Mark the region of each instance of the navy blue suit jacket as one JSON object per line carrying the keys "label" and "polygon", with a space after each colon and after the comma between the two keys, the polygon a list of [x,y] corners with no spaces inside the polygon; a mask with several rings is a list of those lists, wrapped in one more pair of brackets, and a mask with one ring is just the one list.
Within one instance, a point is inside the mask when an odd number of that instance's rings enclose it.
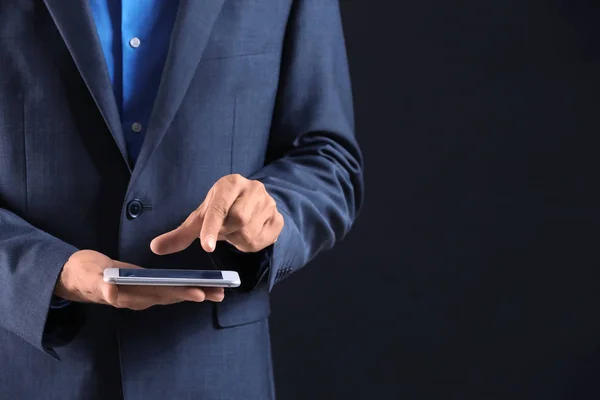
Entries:
{"label": "navy blue suit jacket", "polygon": [[[119,115],[87,0],[0,0],[0,397],[20,399],[265,399],[274,398],[268,329],[269,293],[276,283],[304,265],[319,252],[331,247],[349,231],[362,202],[362,158],[355,139],[350,83],[338,4],[333,0],[181,0],[167,60],[143,146],[135,166],[128,164]],[[78,249],[94,249],[116,259],[150,268],[213,268],[199,244],[172,256],[158,257],[149,250],[150,239],[177,226],[198,206],[216,180],[233,172],[263,182],[284,216],[285,228],[276,244],[260,254],[238,254],[220,243],[217,256],[224,267],[240,271],[245,287],[227,293],[222,303],[185,303],[139,311],[121,310],[99,305],[74,303],[63,309],[49,310],[54,285],[67,258]],[[261,276],[259,269],[261,257],[268,257],[268,268]]]}

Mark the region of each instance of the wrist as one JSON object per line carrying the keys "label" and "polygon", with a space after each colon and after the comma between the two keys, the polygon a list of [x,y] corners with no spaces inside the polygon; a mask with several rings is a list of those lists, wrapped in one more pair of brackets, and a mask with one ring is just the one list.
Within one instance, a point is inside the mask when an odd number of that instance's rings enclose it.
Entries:
{"label": "wrist", "polygon": [[67,277],[69,260],[63,267],[58,277],[55,287],[54,291],[53,300],[56,298],[67,301],[72,300],[72,292],[69,288],[66,282],[68,282]]}

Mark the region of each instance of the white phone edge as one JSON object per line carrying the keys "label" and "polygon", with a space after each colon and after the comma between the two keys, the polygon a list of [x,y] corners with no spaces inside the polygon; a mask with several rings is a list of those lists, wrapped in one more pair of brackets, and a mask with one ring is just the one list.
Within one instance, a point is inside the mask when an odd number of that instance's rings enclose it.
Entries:
{"label": "white phone edge", "polygon": [[103,278],[104,282],[113,284],[124,285],[137,285],[160,286],[187,286],[210,287],[220,287],[233,288],[241,286],[241,281],[238,273],[234,271],[220,271],[224,279],[193,279],[187,278],[183,279],[173,278],[143,278],[119,277],[119,268],[108,268],[104,270]]}

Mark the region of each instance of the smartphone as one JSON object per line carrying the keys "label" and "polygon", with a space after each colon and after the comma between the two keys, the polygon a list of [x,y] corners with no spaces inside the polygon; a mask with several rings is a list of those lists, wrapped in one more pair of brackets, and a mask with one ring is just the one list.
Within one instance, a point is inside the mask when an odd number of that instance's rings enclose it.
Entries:
{"label": "smartphone", "polygon": [[104,269],[104,282],[120,285],[172,286],[186,286],[217,287],[234,288],[240,286],[241,282],[238,272],[232,271],[210,270],[186,270],[164,269],[130,269],[109,268]]}

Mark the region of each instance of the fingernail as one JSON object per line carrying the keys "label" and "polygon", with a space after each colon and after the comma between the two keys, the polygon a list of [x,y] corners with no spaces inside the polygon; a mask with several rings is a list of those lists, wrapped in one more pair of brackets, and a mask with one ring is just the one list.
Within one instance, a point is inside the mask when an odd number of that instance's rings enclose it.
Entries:
{"label": "fingernail", "polygon": [[215,239],[212,236],[208,236],[207,239],[207,245],[208,247],[211,251],[215,249],[216,243]]}

